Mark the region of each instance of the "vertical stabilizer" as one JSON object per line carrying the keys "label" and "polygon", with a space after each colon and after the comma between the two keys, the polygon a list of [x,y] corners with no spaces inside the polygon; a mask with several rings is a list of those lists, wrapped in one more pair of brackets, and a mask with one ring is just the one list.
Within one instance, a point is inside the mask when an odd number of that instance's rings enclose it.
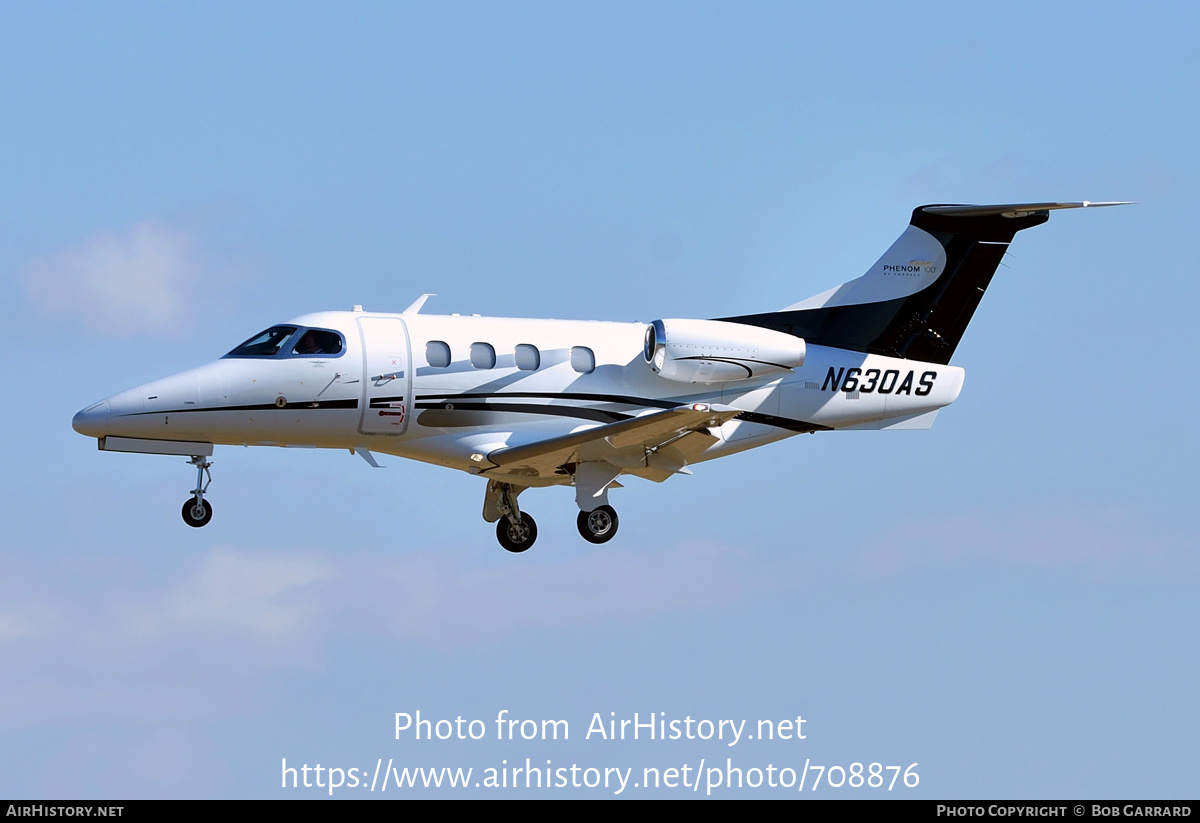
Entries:
{"label": "vertical stabilizer", "polygon": [[942,364],[948,363],[1016,232],[1047,222],[1050,210],[1120,204],[1079,202],[979,206],[957,205],[929,205],[916,208],[904,233],[863,276],[777,312],[718,319],[780,330],[805,339],[808,343]]}

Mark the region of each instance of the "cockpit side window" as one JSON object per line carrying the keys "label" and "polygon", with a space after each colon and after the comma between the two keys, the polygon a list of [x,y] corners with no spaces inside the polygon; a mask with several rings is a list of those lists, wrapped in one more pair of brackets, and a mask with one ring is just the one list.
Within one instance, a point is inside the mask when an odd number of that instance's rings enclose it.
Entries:
{"label": "cockpit side window", "polygon": [[341,354],[343,347],[342,338],[337,332],[317,329],[310,329],[304,333],[292,351],[293,355],[309,355],[336,356]]}
{"label": "cockpit side window", "polygon": [[291,326],[276,326],[259,333],[231,351],[225,356],[256,357],[274,357],[289,337],[296,331],[297,327]]}

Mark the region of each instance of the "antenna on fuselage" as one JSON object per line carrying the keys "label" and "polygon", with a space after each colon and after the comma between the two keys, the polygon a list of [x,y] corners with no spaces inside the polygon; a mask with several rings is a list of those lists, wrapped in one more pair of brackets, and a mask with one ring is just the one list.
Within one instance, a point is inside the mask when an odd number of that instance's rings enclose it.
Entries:
{"label": "antenna on fuselage", "polygon": [[426,293],[417,298],[411,305],[401,313],[405,315],[413,315],[418,314],[420,310],[428,299],[436,294]]}

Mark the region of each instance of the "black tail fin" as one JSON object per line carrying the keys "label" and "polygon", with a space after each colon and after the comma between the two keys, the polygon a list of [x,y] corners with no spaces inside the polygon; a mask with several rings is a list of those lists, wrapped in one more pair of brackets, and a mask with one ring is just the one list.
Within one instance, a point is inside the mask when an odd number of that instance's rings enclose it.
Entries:
{"label": "black tail fin", "polygon": [[906,231],[866,274],[839,287],[777,312],[718,319],[775,329],[806,339],[808,343],[947,365],[1013,237],[1020,231],[1047,222],[1050,210],[1119,204],[1078,202],[998,205],[987,206],[929,205],[916,208]]}

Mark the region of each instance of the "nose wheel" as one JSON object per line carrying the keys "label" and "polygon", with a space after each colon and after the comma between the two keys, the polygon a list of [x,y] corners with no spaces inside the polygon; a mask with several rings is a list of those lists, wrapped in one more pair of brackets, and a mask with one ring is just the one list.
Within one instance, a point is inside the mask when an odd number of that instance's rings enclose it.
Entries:
{"label": "nose wheel", "polygon": [[192,490],[192,495],[183,505],[181,512],[184,522],[188,525],[195,528],[203,527],[211,520],[213,512],[211,504],[203,498],[212,479],[208,468],[213,464],[203,456],[193,456],[188,463],[197,467],[197,479],[196,488]]}
{"label": "nose wheel", "polygon": [[182,516],[185,523],[190,526],[198,528],[204,526],[211,520],[213,512],[211,504],[206,500],[200,500],[198,501],[194,498],[190,498],[183,504],[182,511]]}
{"label": "nose wheel", "polygon": [[577,518],[577,528],[582,537],[589,542],[595,544],[606,543],[615,536],[619,523],[619,519],[615,510],[610,505],[602,505],[589,512],[580,511]]}

